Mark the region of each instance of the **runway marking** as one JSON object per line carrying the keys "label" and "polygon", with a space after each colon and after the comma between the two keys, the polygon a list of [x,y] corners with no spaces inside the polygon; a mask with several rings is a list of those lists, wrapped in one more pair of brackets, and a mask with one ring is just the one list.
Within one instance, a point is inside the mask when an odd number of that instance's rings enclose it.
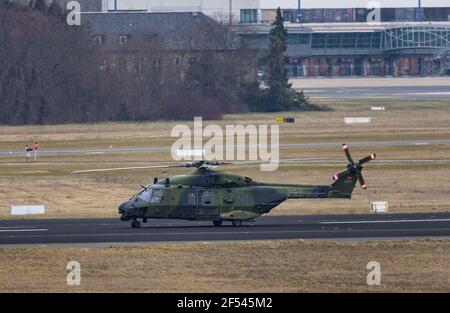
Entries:
{"label": "runway marking", "polygon": [[323,90],[317,90],[311,89],[313,90],[309,89],[311,90],[304,90],[305,94],[306,92],[311,93],[321,93],[326,91]]}
{"label": "runway marking", "polygon": [[[162,236],[166,235],[168,236],[191,235],[236,235],[267,234],[273,234],[280,233],[278,234],[315,233],[331,233],[354,232],[403,232],[426,231],[434,232],[437,231],[450,231],[450,228],[438,228],[434,229],[430,228],[421,228],[417,229],[389,229],[349,230],[346,229],[314,230],[269,231],[257,231],[225,232],[189,232],[167,233],[129,233],[107,234],[83,234],[39,235],[21,236],[22,238],[45,237],[109,237],[118,236],[122,237],[131,236]],[[145,228],[141,229],[145,231]]]}
{"label": "runway marking", "polygon": [[383,220],[363,221],[345,221],[319,222],[319,224],[360,224],[379,223],[397,223],[418,222],[446,222],[450,221],[450,219],[416,219],[412,220],[412,219],[408,220],[406,219],[404,220],[387,220],[381,221]]}
{"label": "runway marking", "polygon": [[423,92],[421,93],[404,93],[407,95],[450,95],[450,92]]}
{"label": "runway marking", "polygon": [[0,229],[0,232],[43,232],[48,231],[48,229]]}
{"label": "runway marking", "polygon": [[[42,151],[40,155],[72,155],[92,153],[122,153],[155,152],[159,152],[170,151],[170,147],[157,147],[153,148],[137,147],[130,147],[126,148],[100,149],[94,150],[90,149],[82,150],[54,150]],[[377,142],[379,141],[367,142],[352,142],[351,144],[355,146],[362,147],[391,146],[408,146],[413,145],[416,143],[420,143],[423,141],[413,141],[409,140],[405,141],[397,141],[385,141]],[[319,148],[338,147],[340,144],[332,143],[306,143],[302,144],[280,144],[280,148],[290,147],[297,148],[302,148],[307,147],[314,148]],[[449,145],[450,141],[446,140],[429,140],[429,145],[434,144]],[[11,156],[10,152],[4,151],[0,151],[0,157]],[[21,155],[21,152],[14,152],[14,155]],[[226,144],[224,148],[229,147]],[[255,145],[259,147],[263,145]],[[253,148],[253,145],[248,146]]]}
{"label": "runway marking", "polygon": [[0,229],[34,229],[34,227],[27,227],[15,226],[11,226],[9,227],[0,227]]}

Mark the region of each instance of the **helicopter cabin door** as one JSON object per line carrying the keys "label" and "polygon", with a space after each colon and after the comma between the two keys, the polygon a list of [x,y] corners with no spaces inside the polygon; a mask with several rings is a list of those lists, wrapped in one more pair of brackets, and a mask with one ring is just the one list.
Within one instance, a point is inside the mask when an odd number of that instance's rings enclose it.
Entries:
{"label": "helicopter cabin door", "polygon": [[197,219],[213,219],[218,218],[220,214],[219,210],[217,206],[217,196],[216,192],[212,189],[205,188],[201,188],[197,190],[196,205],[196,211]]}

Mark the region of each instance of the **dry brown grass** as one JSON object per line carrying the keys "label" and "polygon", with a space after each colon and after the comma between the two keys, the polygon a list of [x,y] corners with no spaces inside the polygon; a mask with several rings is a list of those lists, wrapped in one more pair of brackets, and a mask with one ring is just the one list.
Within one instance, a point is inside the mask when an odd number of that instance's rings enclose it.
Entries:
{"label": "dry brown grass", "polygon": [[[92,174],[76,176],[70,175],[73,170],[95,168],[133,166],[148,162],[166,161],[171,158],[167,152],[151,153],[111,154],[77,156],[43,157],[38,163],[24,164],[22,159],[12,158],[0,158],[0,217],[7,218],[9,204],[46,204],[49,217],[87,217],[116,216],[117,205],[126,200],[143,184],[151,182],[154,176],[163,177],[186,172],[178,170],[167,172],[159,170]],[[277,115],[297,116],[297,124],[280,125],[282,143],[332,142],[384,140],[450,139],[450,102],[441,101],[415,102],[354,101],[349,103],[336,102],[332,100],[323,100],[322,104],[334,108],[333,112],[309,112],[305,113],[229,115],[217,124],[238,123],[272,123]],[[371,190],[364,192],[358,189],[352,201],[291,201],[274,210],[271,214],[367,213],[369,201],[389,201],[392,212],[450,211],[450,195],[446,190],[450,183],[450,163],[435,165],[428,164],[392,165],[370,164],[364,174]],[[174,140],[170,138],[170,131],[175,123],[171,122],[153,123],[118,123],[87,125],[0,127],[0,150],[21,149],[24,143],[39,139],[45,149],[77,148],[131,147],[151,147],[170,146]],[[260,172],[258,166],[223,168],[225,170],[249,176],[261,181],[320,184],[329,183],[333,174],[346,164],[340,149],[304,149],[282,148],[281,158],[320,157],[343,161],[339,164],[295,165],[282,165],[276,174]],[[449,146],[433,146],[362,148],[353,149],[355,159],[376,151],[380,159],[450,159]],[[373,125],[344,126],[343,118],[347,116],[370,116],[374,118]],[[374,105],[384,105],[389,109],[385,112],[372,112],[367,109]]]}
{"label": "dry brown grass", "polygon": [[[27,249],[0,249],[0,292],[215,292],[450,292],[450,240],[407,241],[397,242],[327,242],[294,240],[281,242],[201,243],[159,245],[140,247],[116,247],[96,249],[67,248]],[[82,284],[78,287],[66,286],[66,264],[73,259],[81,263]],[[367,287],[366,277],[369,272],[366,268],[368,261],[378,261],[381,266],[381,286]]]}
{"label": "dry brown grass", "polygon": [[[281,143],[289,143],[320,142],[330,140],[382,140],[411,139],[447,138],[450,133],[450,101],[378,101],[374,100],[368,101],[316,100],[317,104],[333,108],[333,112],[309,112],[291,113],[227,115],[223,121],[211,121],[215,124],[222,125],[233,123],[246,124],[265,124],[274,123],[276,116],[288,116],[297,117],[298,123],[281,125]],[[30,143],[35,140],[40,140],[44,148],[48,149],[75,148],[115,147],[144,146],[149,147],[170,146],[174,140],[170,136],[171,128],[180,122],[156,122],[146,123],[111,123],[76,125],[0,127],[0,150],[21,150],[25,144]],[[369,116],[373,118],[373,123],[369,125],[344,126],[343,117],[354,117]],[[380,105],[388,107],[386,112],[370,111],[370,107]],[[183,124],[192,125],[192,122],[183,122]]]}

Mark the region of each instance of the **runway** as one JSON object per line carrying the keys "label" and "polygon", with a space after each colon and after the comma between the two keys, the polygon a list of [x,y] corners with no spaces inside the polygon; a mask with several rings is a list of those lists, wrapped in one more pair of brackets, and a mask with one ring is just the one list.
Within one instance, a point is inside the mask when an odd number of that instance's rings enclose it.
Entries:
{"label": "runway", "polygon": [[[170,152],[172,147],[125,147],[123,148],[93,148],[77,149],[55,150],[40,150],[39,155],[42,156],[52,156],[75,155],[87,155],[110,154],[148,153]],[[364,141],[346,142],[352,147],[383,147],[406,146],[416,146],[439,145],[450,145],[450,140],[395,140],[391,141]],[[279,144],[280,148],[293,149],[304,149],[311,148],[315,149],[326,148],[340,148],[343,143],[329,142],[321,142],[319,143],[309,143],[287,144]],[[0,151],[0,157],[23,157],[23,151]],[[248,147],[255,147],[252,145],[248,145]],[[225,145],[224,148],[229,147]]]}
{"label": "runway", "polygon": [[444,100],[448,101],[450,98],[450,77],[444,77],[375,77],[368,78],[360,77],[340,77],[338,78],[308,78],[292,79],[293,87],[299,89],[303,89],[308,97],[312,98],[349,99],[380,99],[393,100],[397,99],[408,100]]}
{"label": "runway", "polygon": [[146,244],[166,242],[195,242],[257,240],[314,239],[350,240],[409,239],[413,238],[450,237],[450,213],[429,213],[424,214],[352,215],[308,216],[272,216],[259,218],[253,223],[248,223],[241,227],[233,227],[226,223],[221,227],[215,227],[209,222],[195,222],[172,220],[151,220],[140,229],[131,229],[129,223],[121,222],[117,219],[100,219],[40,220],[8,220],[0,221],[0,246],[4,247],[31,246],[69,246],[100,247],[119,244]]}
{"label": "runway", "polygon": [[322,98],[343,99],[388,99],[417,100],[450,100],[450,87],[438,86],[429,87],[419,86],[414,87],[384,87],[340,88],[322,88],[306,89],[304,90],[305,94],[313,99],[316,97]]}

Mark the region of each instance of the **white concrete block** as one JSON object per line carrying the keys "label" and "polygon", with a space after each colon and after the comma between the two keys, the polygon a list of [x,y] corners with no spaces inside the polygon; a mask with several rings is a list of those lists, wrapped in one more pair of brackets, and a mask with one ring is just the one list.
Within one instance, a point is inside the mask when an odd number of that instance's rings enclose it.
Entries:
{"label": "white concrete block", "polygon": [[372,202],[370,206],[370,211],[373,213],[384,213],[388,212],[389,209],[388,202]]}
{"label": "white concrete block", "polygon": [[371,123],[372,119],[373,118],[367,117],[346,117],[345,119],[344,117],[345,124],[367,124]]}
{"label": "white concrete block", "polygon": [[11,215],[30,215],[41,214],[45,214],[45,206],[43,205],[31,205],[13,206],[13,205],[9,208],[11,208]]}

